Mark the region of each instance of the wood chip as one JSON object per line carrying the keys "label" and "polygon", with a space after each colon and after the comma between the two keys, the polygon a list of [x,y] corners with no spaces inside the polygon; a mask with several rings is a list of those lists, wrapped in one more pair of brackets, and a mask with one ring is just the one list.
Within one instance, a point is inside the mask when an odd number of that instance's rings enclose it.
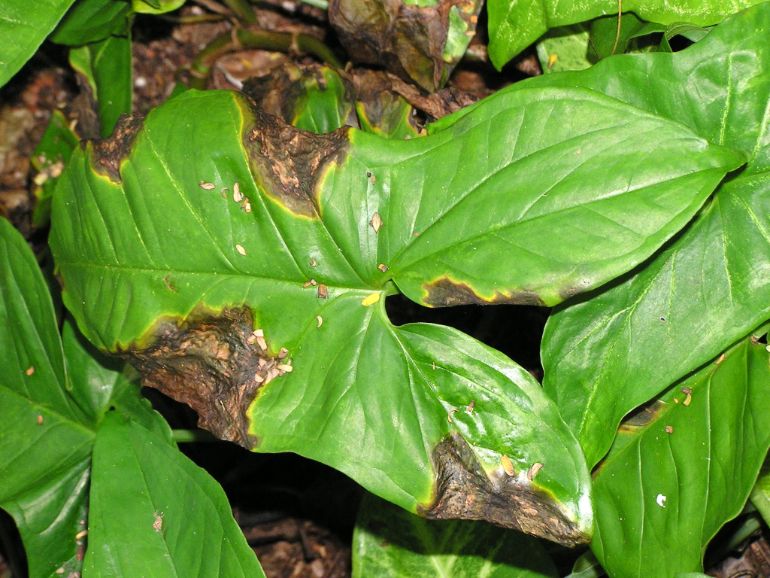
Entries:
{"label": "wood chip", "polygon": [[378,263],[377,269],[383,273],[388,271],[388,266],[382,263],[380,263],[379,265]]}
{"label": "wood chip", "polygon": [[378,212],[374,212],[374,213],[370,221],[370,225],[373,229],[375,233],[378,233],[383,224],[383,221],[381,217]]}
{"label": "wood chip", "polygon": [[246,213],[250,213],[252,209],[251,204],[248,198],[245,198],[242,203],[241,206],[242,210]]}
{"label": "wood chip", "polygon": [[260,384],[264,382],[264,378],[258,373],[256,373],[254,377],[254,381],[258,384]]}
{"label": "wood chip", "polygon": [[42,415],[37,415],[37,420],[36,418],[37,425],[41,425],[44,423],[44,419]]}
{"label": "wood chip", "polygon": [[289,353],[287,348],[281,347],[279,351],[278,356],[279,359],[283,359],[287,357],[288,353]]}
{"label": "wood chip", "polygon": [[316,319],[317,327],[320,328],[323,324],[323,320],[322,316],[318,315],[317,314]]}
{"label": "wood chip", "polygon": [[25,375],[30,376],[34,375],[35,371],[35,367],[34,366],[30,366],[24,371]]}
{"label": "wood chip", "polygon": [[259,358],[258,362],[258,366],[261,368],[263,368],[267,363],[267,361],[263,358]]}
{"label": "wood chip", "polygon": [[199,184],[200,188],[206,190],[212,190],[215,188],[215,184],[210,182],[200,181]]}
{"label": "wood chip", "polygon": [[501,457],[501,464],[506,474],[511,477],[515,476],[515,470],[513,464],[508,456],[503,454]]}
{"label": "wood chip", "polygon": [[244,196],[241,192],[239,186],[240,185],[236,182],[234,185],[233,190],[233,199],[236,203],[240,203],[243,200]]}
{"label": "wood chip", "polygon": [[669,425],[666,425],[664,429],[664,431],[668,434],[672,434],[674,430],[673,426]]}
{"label": "wood chip", "polygon": [[685,400],[684,398],[683,404],[684,406],[688,406],[690,405],[692,400],[692,396],[691,393],[686,393]]}
{"label": "wood chip", "polygon": [[328,290],[327,286],[323,284],[319,284],[317,288],[317,294],[318,298],[325,299],[328,297]]}
{"label": "wood chip", "polygon": [[283,373],[289,373],[293,371],[293,367],[291,365],[287,364],[280,364],[276,366],[278,370]]}
{"label": "wood chip", "polygon": [[532,481],[540,470],[542,469],[543,465],[542,463],[534,463],[530,468],[527,473],[527,476],[528,480]]}
{"label": "wood chip", "polygon": [[237,252],[243,256],[244,256],[247,254],[245,249],[242,245],[238,244],[236,244],[235,247]]}
{"label": "wood chip", "polygon": [[474,411],[475,405],[475,401],[472,400],[469,404],[466,405],[465,409],[465,413],[469,415],[472,415]]}
{"label": "wood chip", "polygon": [[311,286],[315,286],[317,285],[317,281],[315,279],[311,279],[307,281],[303,284],[304,289],[305,288],[307,288]]}
{"label": "wood chip", "polygon": [[155,532],[161,532],[163,524],[163,518],[164,514],[155,512],[154,514],[154,519],[152,527]]}

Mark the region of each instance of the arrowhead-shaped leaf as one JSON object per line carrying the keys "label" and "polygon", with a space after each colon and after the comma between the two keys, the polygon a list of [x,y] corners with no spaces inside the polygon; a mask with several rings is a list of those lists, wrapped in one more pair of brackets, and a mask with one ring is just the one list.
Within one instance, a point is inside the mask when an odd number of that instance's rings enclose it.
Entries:
{"label": "arrowhead-shaped leaf", "polygon": [[584,86],[684,123],[707,139],[744,151],[750,160],[744,171],[721,186],[713,199],[679,238],[633,275],[600,294],[559,311],[549,320],[543,342],[544,386],[579,439],[590,465],[595,464],[608,450],[615,430],[607,424],[618,424],[623,415],[718,354],[728,344],[744,336],[770,317],[770,125],[770,49],[765,36],[770,24],[770,4],[766,3],[740,14],[716,28],[703,41],[680,53],[611,57],[585,72],[552,75],[544,81],[549,85]]}
{"label": "arrowhead-shaped leaf", "polygon": [[74,155],[57,191],[52,244],[65,287],[65,301],[90,337],[100,347],[129,354],[144,373],[146,382],[195,407],[204,425],[223,437],[262,451],[294,451],[344,470],[374,493],[430,517],[481,518],[571,544],[587,539],[591,524],[588,478],[580,451],[536,382],[512,361],[454,330],[430,325],[393,326],[385,315],[384,300],[397,287],[415,300],[434,305],[497,301],[557,303],[573,293],[596,287],[644,260],[691,218],[725,173],[743,163],[743,156],[703,140],[681,125],[584,89],[504,91],[430,137],[396,142],[354,130],[318,135],[304,133],[250,110],[245,100],[230,92],[187,92],[152,112],[143,124],[125,124],[115,137]]}
{"label": "arrowhead-shaped leaf", "polygon": [[[5,219],[0,219],[0,477],[0,506],[15,518],[29,559],[29,574],[32,578],[79,574],[85,550],[94,547],[118,547],[124,552],[136,552],[143,534],[138,530],[128,537],[125,532],[106,545],[90,535],[94,495],[104,493],[103,487],[124,488],[131,480],[121,471],[92,471],[91,459],[93,447],[110,443],[101,441],[105,412],[112,406],[125,419],[153,442],[143,449],[144,455],[186,472],[210,492],[207,499],[217,505],[217,512],[209,511],[208,525],[226,527],[231,535],[240,535],[241,542],[221,557],[222,569],[251,556],[251,569],[260,569],[231,515],[226,499],[210,480],[173,447],[168,426],[139,394],[137,387],[118,372],[103,366],[68,322],[60,339],[51,298],[34,257],[23,239]],[[181,495],[177,501],[164,501],[165,512],[175,512],[168,530],[180,531],[187,527],[183,516],[189,515],[189,496]],[[113,572],[99,563],[90,566],[94,575],[116,576],[140,574]],[[190,535],[196,552],[201,551],[206,536],[202,533]],[[111,504],[112,513],[126,506],[125,493]],[[186,481],[180,473],[174,480],[174,484]],[[110,446],[115,455],[126,450]],[[143,558],[148,565],[157,562],[151,558]],[[161,555],[167,561],[167,551]]]}
{"label": "arrowhead-shaped leaf", "polygon": [[701,571],[704,548],[720,527],[742,510],[770,444],[770,360],[764,346],[746,340],[665,394],[656,404],[622,427],[615,445],[595,476],[594,495],[598,529],[591,547],[611,576],[666,578],[690,571]]}

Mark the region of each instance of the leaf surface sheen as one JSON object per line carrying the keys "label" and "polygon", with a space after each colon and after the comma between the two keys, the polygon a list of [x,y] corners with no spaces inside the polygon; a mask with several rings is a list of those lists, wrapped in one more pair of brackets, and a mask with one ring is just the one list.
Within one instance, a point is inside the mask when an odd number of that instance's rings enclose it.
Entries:
{"label": "leaf surface sheen", "polygon": [[[250,433],[259,451],[293,451],[338,467],[374,492],[410,510],[436,517],[480,517],[570,543],[586,539],[591,525],[587,475],[576,445],[534,380],[511,361],[463,335],[434,325],[392,326],[381,308],[394,283],[414,300],[434,305],[498,300],[555,304],[574,292],[597,286],[647,257],[692,217],[725,172],[742,164],[742,155],[707,143],[682,126],[589,91],[563,88],[502,93],[432,137],[396,142],[352,130],[317,136],[269,125],[233,93],[189,91],[152,112],[130,142],[130,153],[113,156],[76,153],[57,192],[52,244],[66,287],[64,299],[92,341],[112,350],[148,347],[173,324],[245,306],[268,343],[267,356],[286,348],[293,371],[260,388],[248,412]],[[273,131],[299,155],[330,151],[325,161],[309,161],[314,181],[283,156],[277,173],[265,168]],[[569,226],[579,214],[592,226],[568,231],[579,240],[537,238],[542,255],[533,259],[528,239],[544,224]],[[634,136],[655,133],[663,141],[645,151],[657,161],[654,167],[641,161]],[[456,498],[469,492],[498,504],[482,514]],[[437,482],[458,466],[464,474],[460,486],[437,488]],[[479,148],[481,169],[461,162]],[[553,170],[537,174],[535,166],[552,157]],[[545,465],[533,481],[526,472],[537,463]],[[367,445],[348,447],[351,435],[367,440]],[[441,369],[435,383],[425,369],[434,365]],[[505,474],[504,455],[516,473]],[[613,241],[597,240],[597,229]],[[254,357],[254,345],[241,344]]]}
{"label": "leaf surface sheen", "polygon": [[353,539],[353,578],[367,578],[373,575],[382,578],[420,577],[433,578],[450,578],[470,576],[489,578],[548,578],[558,576],[557,570],[541,544],[530,537],[514,532],[502,530],[482,522],[460,521],[431,521],[410,514],[368,494],[360,506]]}
{"label": "leaf surface sheen", "polygon": [[0,36],[3,40],[0,50],[0,86],[4,85],[25,63],[31,57],[71,6],[75,0],[44,0],[33,2],[25,0],[6,0],[0,7]]}
{"label": "leaf surface sheen", "polygon": [[489,20],[489,52],[491,60],[498,69],[551,28],[585,22],[600,16],[617,14],[619,3],[624,12],[632,12],[642,19],[661,24],[685,23],[701,26],[710,26],[741,10],[760,3],[765,0],[737,0],[729,3],[719,0],[625,0],[621,3],[615,1],[599,0],[568,1],[558,0],[490,0],[488,4]]}
{"label": "leaf surface sheen", "polygon": [[642,421],[622,426],[616,444],[595,475],[594,494],[597,529],[592,548],[609,575],[661,578],[702,570],[703,549],[723,524],[741,511],[754,483],[770,444],[770,360],[764,346],[745,340],[717,360],[667,392],[656,404],[642,414]]}
{"label": "leaf surface sheen", "polygon": [[[174,447],[167,424],[140,395],[137,386],[112,367],[104,365],[101,356],[85,343],[68,320],[60,337],[51,297],[34,257],[19,233],[4,219],[0,219],[0,392],[0,421],[4,430],[0,438],[0,506],[15,518],[29,559],[29,574],[32,578],[80,574],[84,552],[105,548],[98,533],[90,534],[94,493],[102,495],[107,485],[120,495],[107,505],[113,515],[128,483],[122,472],[91,470],[94,445],[104,445],[101,423],[106,419],[120,419],[141,430],[151,443],[144,450],[144,458],[174,463],[186,460]],[[223,494],[211,488],[217,484],[200,470],[189,474],[210,493],[209,500],[217,507],[208,511],[208,524],[238,529]],[[223,569],[233,564],[259,570],[258,564],[247,544],[233,541],[230,549],[223,552],[219,561]],[[165,509],[176,518],[168,527],[187,528],[181,514],[189,511],[189,503],[169,500]],[[108,538],[131,550],[144,539],[141,529],[129,535]],[[112,571],[98,560],[88,568],[91,575],[139,575]],[[196,551],[203,551],[203,535],[194,533],[188,539]],[[158,561],[150,558],[142,559],[150,565]],[[145,536],[153,532],[152,527],[144,529]]]}
{"label": "leaf surface sheen", "polygon": [[770,27],[770,4],[763,4],[738,15],[713,30],[703,41],[680,53],[613,57],[584,72],[549,75],[542,83],[552,85],[584,86],[688,125],[703,137],[744,152],[750,160],[744,171],[726,180],[696,219],[671,243],[642,268],[590,298],[558,310],[546,326],[542,354],[545,370],[544,386],[579,439],[590,465],[596,464],[610,447],[614,431],[607,423],[619,423],[623,415],[720,353],[726,345],[744,336],[770,317],[770,134],[767,127],[770,122],[770,50],[766,42],[766,32]]}
{"label": "leaf surface sheen", "polygon": [[220,576],[252,578],[265,577],[233,517],[226,497],[220,486],[203,470],[194,464],[165,439],[116,413],[109,413],[100,427],[94,450],[93,469],[94,484],[90,494],[89,548],[84,563],[86,576]]}

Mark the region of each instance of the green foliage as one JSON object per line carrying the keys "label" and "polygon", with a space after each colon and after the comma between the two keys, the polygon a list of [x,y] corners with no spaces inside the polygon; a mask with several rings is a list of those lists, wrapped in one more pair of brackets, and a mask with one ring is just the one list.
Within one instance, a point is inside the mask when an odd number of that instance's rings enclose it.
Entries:
{"label": "green foliage", "polygon": [[[53,195],[51,245],[69,314],[59,331],[49,293],[32,253],[6,221],[0,223],[0,503],[19,524],[33,577],[80,571],[85,576],[199,575],[263,576],[218,485],[176,449],[165,421],[151,409],[128,374],[93,348],[129,357],[149,384],[192,406],[212,433],[262,453],[290,451],[329,464],[397,507],[368,496],[362,506],[354,540],[354,576],[557,576],[543,544],[511,528],[571,546],[591,542],[570,576],[632,576],[700,576],[704,548],[724,523],[739,514],[749,496],[767,518],[768,473],[759,474],[770,444],[770,365],[763,339],[770,319],[770,44],[770,2],[624,2],[620,29],[614,3],[489,0],[490,56],[498,67],[550,28],[537,47],[546,75],[515,84],[416,133],[410,104],[390,92],[355,93],[351,75],[331,67],[286,70],[286,91],[267,83],[284,123],[253,108],[250,100],[232,91],[183,91],[141,119],[128,120],[111,139],[82,145],[57,113],[35,153],[36,226],[45,227]],[[135,12],[159,13],[180,7],[180,0],[81,0],[40,9],[10,1],[0,7],[0,28],[11,41],[0,52],[0,83],[7,81],[55,27],[51,40],[69,46],[71,66],[86,80],[99,115],[101,137],[112,134],[120,115],[131,111],[131,24]],[[453,328],[425,323],[393,324],[384,305],[397,292],[424,306],[514,303],[555,307],[542,342],[543,386],[511,359]],[[448,15],[448,33],[429,61],[446,73],[463,54],[478,3]],[[671,54],[672,36],[682,35],[695,45]],[[409,10],[436,10],[437,2],[419,0]],[[414,25],[409,42],[430,37]],[[725,16],[758,3],[709,30]],[[443,84],[444,72],[425,85]]]}
{"label": "green foliage", "polygon": [[[489,0],[487,6],[489,17],[489,55],[496,67],[500,68],[549,29],[588,21],[603,15],[618,14],[618,3],[601,0],[589,0],[581,2],[562,2],[558,0]],[[728,4],[720,0],[678,0],[671,2],[664,0],[627,0],[621,3],[623,11],[632,12],[642,19],[661,24],[687,23],[699,26],[708,26],[719,22],[726,17],[752,5],[759,4],[763,0],[740,0]]]}
{"label": "green foliage", "polygon": [[[86,539],[88,543],[84,572],[92,576],[136,576],[172,565],[184,575],[214,536],[230,547],[222,549],[220,559],[206,555],[206,562],[220,569],[210,575],[240,575],[233,569],[244,568],[242,575],[261,575],[261,570],[232,516],[226,498],[217,483],[174,448],[166,422],[140,397],[138,388],[119,371],[109,367],[86,345],[68,322],[60,338],[50,296],[41,273],[27,244],[4,218],[0,222],[0,380],[0,421],[5,429],[0,439],[0,505],[15,518],[29,558],[29,575],[34,578],[81,572]],[[191,511],[205,512],[207,532],[187,532]],[[163,514],[163,527],[154,527],[153,510]],[[125,524],[110,528],[119,512]],[[114,508],[117,503],[131,506],[124,510]]]}
{"label": "green foliage", "polygon": [[750,161],[744,170],[725,182],[690,226],[647,265],[600,294],[557,312],[547,326],[543,349],[546,391],[558,402],[563,416],[575,431],[592,466],[606,453],[614,435],[614,427],[624,415],[712,358],[767,319],[770,314],[770,286],[766,272],[770,266],[767,216],[770,212],[770,150],[765,139],[768,121],[767,101],[770,96],[769,52],[763,31],[770,25],[770,13],[767,3],[734,18],[712,31],[704,40],[682,53],[607,59],[586,72],[550,76],[542,82],[588,87],[645,110],[685,123],[704,138],[744,152]]}
{"label": "green foliage", "polygon": [[672,388],[636,420],[622,427],[613,449],[595,476],[594,497],[598,531],[591,548],[611,576],[674,576],[681,572],[701,571],[704,547],[724,522],[736,516],[742,509],[770,445],[770,367],[765,347],[746,339],[712,363]]}
{"label": "green foliage", "polygon": [[4,85],[32,56],[46,37],[50,33],[75,0],[48,0],[37,2],[29,2],[25,0],[7,0],[0,4],[0,37],[4,38],[0,46],[0,86]]}
{"label": "green foliage", "polygon": [[542,545],[532,538],[515,532],[501,532],[493,526],[481,522],[459,521],[430,521],[408,513],[371,495],[367,495],[361,505],[353,539],[353,578],[366,578],[374,576],[382,578],[437,578],[473,577],[482,576],[493,578],[549,578],[558,576],[557,570]]}

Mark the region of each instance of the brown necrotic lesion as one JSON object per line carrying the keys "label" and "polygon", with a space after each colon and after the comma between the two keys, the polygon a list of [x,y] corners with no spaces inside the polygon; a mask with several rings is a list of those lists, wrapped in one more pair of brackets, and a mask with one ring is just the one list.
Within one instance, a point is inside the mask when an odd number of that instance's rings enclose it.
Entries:
{"label": "brown necrotic lesion", "polygon": [[199,425],[221,439],[231,441],[250,449],[255,447],[259,441],[248,431],[247,410],[259,390],[275,378],[292,370],[286,349],[281,348],[275,355],[271,354],[263,333],[257,338],[251,311],[248,307],[226,309],[216,314],[196,314],[181,322],[165,321],[156,328],[153,343],[146,348],[129,350],[123,353],[141,373],[143,385],[157,389],[172,398],[188,405],[199,414]]}

